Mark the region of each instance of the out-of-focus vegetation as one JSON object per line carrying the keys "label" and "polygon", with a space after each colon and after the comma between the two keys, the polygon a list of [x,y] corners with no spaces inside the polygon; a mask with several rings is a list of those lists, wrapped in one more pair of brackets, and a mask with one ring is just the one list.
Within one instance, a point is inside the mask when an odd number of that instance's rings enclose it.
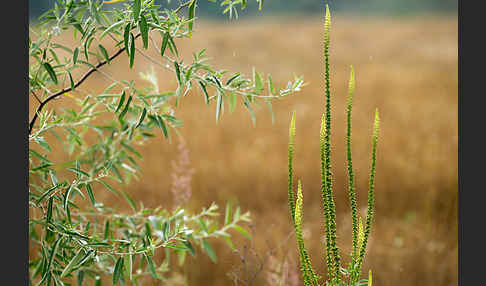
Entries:
{"label": "out-of-focus vegetation", "polygon": [[[323,2],[328,2],[331,8],[338,13],[344,12],[362,15],[391,14],[395,15],[436,12],[457,13],[457,1],[455,0],[395,0],[332,0]],[[240,15],[254,16],[263,14],[270,15],[322,14],[322,10],[323,0],[268,0],[264,2],[264,8],[259,12],[256,1],[248,1],[248,9],[240,12]],[[211,18],[228,19],[221,13],[224,8],[220,7],[218,3],[208,0],[199,3],[199,17],[204,18]],[[37,18],[44,11],[51,7],[56,0],[29,0],[29,12],[31,18]],[[168,5],[166,0],[155,0],[154,3],[173,8],[178,6],[178,1],[174,0]],[[120,5],[114,5],[115,8]]]}

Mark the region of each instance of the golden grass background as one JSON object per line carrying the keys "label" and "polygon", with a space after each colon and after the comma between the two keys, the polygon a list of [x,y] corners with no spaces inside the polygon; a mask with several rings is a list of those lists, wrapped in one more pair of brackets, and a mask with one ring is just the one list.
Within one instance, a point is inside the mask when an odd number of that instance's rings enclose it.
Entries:
{"label": "golden grass background", "polygon": [[[331,83],[333,111],[332,162],[337,210],[338,240],[343,258],[350,252],[351,236],[351,222],[347,190],[345,151],[345,103],[350,65],[354,66],[356,73],[356,90],[353,111],[353,154],[357,183],[359,205],[365,213],[371,146],[372,123],[376,106],[380,110],[381,126],[378,148],[374,223],[363,270],[373,269],[373,285],[457,285],[457,96],[457,17],[434,16],[391,18],[360,18],[336,14],[333,18],[331,32]],[[287,201],[287,149],[290,112],[296,111],[296,132],[295,175],[303,181],[304,197],[304,225],[306,243],[315,269],[324,275],[323,221],[321,216],[319,142],[320,117],[324,110],[322,41],[323,19],[272,18],[266,21],[244,19],[234,22],[198,22],[192,40],[177,40],[178,48],[188,63],[192,52],[205,47],[214,66],[250,75],[253,65],[260,72],[271,73],[280,88],[295,74],[302,75],[308,84],[299,93],[273,102],[275,124],[264,105],[256,111],[257,123],[253,128],[249,113],[239,101],[234,114],[225,113],[219,123],[215,123],[215,103],[207,107],[199,90],[190,93],[176,110],[176,115],[185,125],[180,130],[188,146],[194,174],[192,180],[192,196],[187,208],[197,210],[215,201],[223,208],[227,201],[238,203],[242,209],[252,211],[254,250],[262,256],[278,244],[282,251],[296,258],[297,244],[293,236],[284,240],[292,231]],[[160,136],[139,149],[143,156],[141,180],[132,182],[126,189],[134,199],[151,207],[160,206],[172,208],[171,179],[171,161],[177,159],[177,138],[170,144]],[[215,243],[219,264],[213,264],[205,254],[190,259],[182,271],[188,275],[188,285],[233,285],[227,274],[242,264],[238,256],[223,243]],[[154,67],[158,75],[161,92],[175,89],[175,77],[137,54],[134,69],[129,72],[126,58],[118,59],[103,70],[118,79],[132,79],[143,85],[137,73]],[[82,87],[93,92],[101,92],[110,82],[95,73]],[[268,262],[253,285],[264,285]],[[237,247],[241,250],[250,243],[235,233]],[[103,198],[102,191],[97,193],[97,198]],[[36,105],[31,101],[31,113]],[[157,52],[149,52],[157,59]],[[123,202],[119,208],[129,207]]]}

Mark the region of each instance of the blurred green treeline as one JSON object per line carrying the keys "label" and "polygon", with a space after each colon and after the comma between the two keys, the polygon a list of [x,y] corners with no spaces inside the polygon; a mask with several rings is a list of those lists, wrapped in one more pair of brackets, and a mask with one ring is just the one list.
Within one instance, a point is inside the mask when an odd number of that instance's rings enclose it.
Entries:
{"label": "blurred green treeline", "polygon": [[[457,13],[457,0],[328,0],[324,0],[337,13],[343,12],[364,15],[400,15],[430,13]],[[292,15],[313,14],[322,13],[323,0],[266,0],[264,3],[262,11],[258,11],[257,5],[256,1],[248,0],[248,8],[243,11],[239,12],[239,16],[255,16],[260,14],[271,15]],[[219,6],[220,1],[203,0],[198,2],[199,7],[197,13],[199,18],[223,19],[227,19],[227,15],[222,14],[223,8]],[[43,12],[52,7],[57,0],[29,0],[29,18],[33,20],[37,19]],[[176,0],[172,0],[169,5],[167,0],[156,0],[153,2],[166,7],[176,7],[180,2]],[[114,4],[109,7],[116,7],[123,4]]]}

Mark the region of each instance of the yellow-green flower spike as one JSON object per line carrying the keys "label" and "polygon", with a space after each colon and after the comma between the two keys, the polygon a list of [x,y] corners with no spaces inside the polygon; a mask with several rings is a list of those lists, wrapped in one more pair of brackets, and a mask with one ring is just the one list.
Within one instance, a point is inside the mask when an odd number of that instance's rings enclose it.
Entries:
{"label": "yellow-green flower spike", "polygon": [[333,275],[332,266],[331,242],[330,233],[330,219],[328,202],[327,189],[326,165],[325,146],[325,138],[326,130],[325,115],[323,114],[321,119],[320,138],[320,146],[321,168],[321,193],[323,205],[324,220],[325,224],[324,226],[325,230],[326,244],[325,252],[326,256],[326,264],[328,268],[329,275]]}
{"label": "yellow-green flower spike", "polygon": [[326,35],[325,41],[329,42],[329,33],[331,22],[331,16],[328,4],[326,4],[325,19],[325,37]]}
{"label": "yellow-green flower spike", "polygon": [[296,203],[295,210],[295,223],[296,227],[300,233],[302,230],[302,219],[303,213],[302,209],[303,203],[303,198],[301,182],[299,179],[298,183],[298,187]]}
{"label": "yellow-green flower spike", "polygon": [[351,67],[349,83],[348,91],[347,108],[347,133],[346,137],[347,149],[347,156],[348,178],[349,179],[348,184],[349,195],[351,207],[352,219],[352,257],[356,258],[356,254],[358,250],[359,245],[357,242],[357,207],[355,187],[353,167],[352,164],[351,139],[351,116],[352,108],[355,86],[355,80],[354,69],[352,65]]}
{"label": "yellow-green flower spike", "polygon": [[302,231],[303,209],[303,195],[301,182],[299,179],[298,184],[297,196],[295,210],[295,225],[294,225],[298,242],[301,267],[302,276],[304,280],[304,285],[307,286],[307,285],[311,286],[316,285],[319,278],[315,273],[311,265],[310,259],[306,250],[303,238]]}
{"label": "yellow-green flower spike", "polygon": [[329,227],[328,227],[330,242],[330,248],[332,255],[333,265],[331,273],[338,281],[340,276],[340,261],[339,252],[336,242],[335,206],[333,201],[332,188],[331,157],[331,151],[330,147],[331,143],[331,125],[330,78],[329,51],[331,17],[328,5],[326,5],[326,11],[324,25],[324,56],[325,70],[324,74],[325,78],[325,95],[326,99],[325,110],[325,128],[324,145],[325,177],[321,179],[325,181],[326,185],[324,189],[326,201],[324,203],[329,211],[327,211],[329,218]]}
{"label": "yellow-green flower spike", "polygon": [[368,209],[365,226],[363,243],[360,250],[359,258],[357,263],[358,269],[361,269],[362,260],[363,260],[369,235],[371,230],[371,225],[374,213],[374,187],[376,167],[376,153],[378,137],[379,129],[379,122],[380,122],[378,110],[376,108],[375,117],[373,131],[372,144],[371,169],[369,182],[368,199]]}
{"label": "yellow-green flower spike", "polygon": [[369,271],[368,286],[372,286],[372,272],[370,269]]}
{"label": "yellow-green flower spike", "polygon": [[288,158],[288,169],[289,173],[288,182],[288,196],[289,204],[292,220],[292,221],[295,225],[295,207],[294,202],[293,179],[293,157],[294,149],[295,127],[295,112],[292,112],[290,125],[289,132]]}
{"label": "yellow-green flower spike", "polygon": [[359,225],[357,239],[357,244],[358,250],[357,248],[356,256],[360,255],[359,254],[359,252],[363,243],[364,237],[364,231],[361,217],[359,217]]}
{"label": "yellow-green flower spike", "polygon": [[379,128],[380,121],[378,109],[377,107],[375,114],[374,131],[374,135],[373,133],[374,139],[372,140],[376,141],[374,143],[376,146],[376,142],[378,138]]}

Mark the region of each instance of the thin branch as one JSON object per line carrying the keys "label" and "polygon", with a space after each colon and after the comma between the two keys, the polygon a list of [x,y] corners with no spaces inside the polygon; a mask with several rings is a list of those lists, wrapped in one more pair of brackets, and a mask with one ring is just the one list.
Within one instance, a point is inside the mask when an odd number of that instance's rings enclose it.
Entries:
{"label": "thin branch", "polygon": [[173,72],[175,71],[175,70],[171,68],[167,65],[165,65],[157,61],[157,60],[145,53],[140,49],[136,47],[135,48],[137,52],[138,52],[144,57],[148,60],[157,65],[161,67],[169,70]]}
{"label": "thin branch", "polygon": [[31,92],[38,102],[41,104],[42,102],[35,93],[34,90],[31,90]]}
{"label": "thin branch", "polygon": [[[72,90],[74,88],[64,88],[58,92],[51,95],[43,101],[41,102],[34,115],[29,125],[29,134],[31,133],[34,125],[40,113],[46,104],[50,101]],[[106,61],[101,62],[96,66],[87,72],[74,86],[75,88],[82,84],[90,75],[108,62],[108,60],[104,60]],[[175,13],[178,13],[182,8],[187,7],[193,2],[191,1],[187,1],[175,9]],[[121,48],[114,54],[109,58],[109,62],[110,61],[120,55],[125,49],[125,47]],[[142,34],[140,33],[133,38],[136,39]]]}
{"label": "thin branch", "polygon": [[[70,86],[69,88],[65,88],[50,96],[43,101],[41,103],[37,109],[29,125],[29,134],[30,134],[37,119],[40,113],[46,104],[50,101],[64,94],[73,90]],[[74,84],[74,88],[76,88],[82,84],[90,75],[106,64],[110,61],[117,57],[125,51],[125,47],[121,48],[108,59],[110,60],[105,60],[99,63],[93,68],[89,70],[86,74],[84,74],[78,82]],[[141,34],[141,32],[134,37],[136,40]]]}
{"label": "thin branch", "polygon": [[187,1],[187,2],[183,4],[179,4],[181,5],[173,11],[176,13],[178,13],[181,9],[190,5],[192,1]]}

